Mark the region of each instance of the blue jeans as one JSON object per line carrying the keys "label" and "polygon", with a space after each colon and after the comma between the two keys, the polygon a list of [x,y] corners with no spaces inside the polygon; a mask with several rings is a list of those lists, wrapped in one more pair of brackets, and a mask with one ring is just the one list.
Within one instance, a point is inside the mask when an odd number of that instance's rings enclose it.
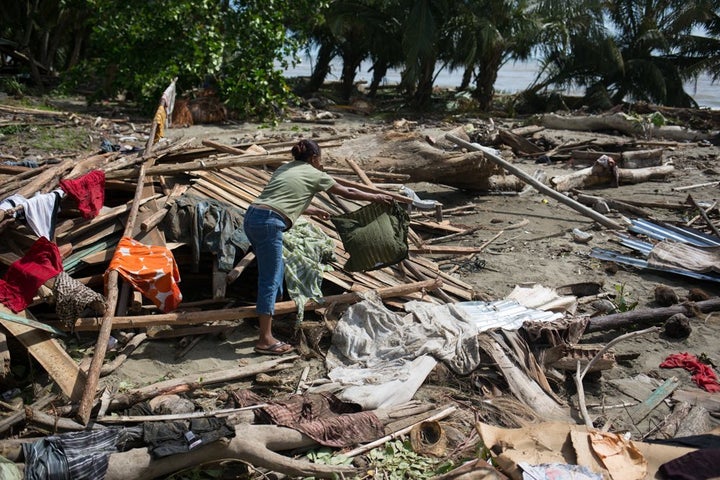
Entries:
{"label": "blue jeans", "polygon": [[273,315],[276,300],[281,297],[283,292],[284,264],[282,259],[283,233],[287,226],[282,216],[274,211],[257,208],[250,206],[244,218],[244,230],[253,247],[258,267],[258,290],[256,308],[258,314]]}

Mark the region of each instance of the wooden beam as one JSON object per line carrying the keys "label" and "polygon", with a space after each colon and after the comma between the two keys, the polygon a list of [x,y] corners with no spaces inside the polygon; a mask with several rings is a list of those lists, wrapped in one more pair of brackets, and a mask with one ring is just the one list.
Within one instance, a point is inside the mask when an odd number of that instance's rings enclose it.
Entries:
{"label": "wooden beam", "polygon": [[[115,317],[113,321],[113,328],[143,328],[160,325],[189,325],[217,321],[224,321],[237,320],[256,317],[257,313],[254,305],[236,308],[208,311],[178,312],[145,316]],[[419,292],[424,290],[431,291],[442,287],[442,281],[437,279],[375,289],[376,293],[382,298],[401,297],[414,292]],[[310,300],[304,305],[304,310],[314,310],[324,308],[333,303],[354,303],[362,300],[367,290],[323,297],[316,302]],[[98,330],[103,325],[104,319],[86,317],[78,319],[75,324],[75,331],[89,331]],[[283,301],[275,304],[275,312],[279,315],[297,312],[298,307],[294,301]]]}
{"label": "wooden beam", "polygon": [[[78,401],[83,394],[87,381],[85,373],[81,371],[79,367],[58,341],[51,337],[49,333],[32,327],[5,320],[0,320],[1,324],[26,347],[29,352],[48,373],[62,391],[73,401]],[[29,311],[25,310],[16,314],[34,321],[35,319]],[[0,304],[0,310],[4,313],[12,313],[4,306]]]}

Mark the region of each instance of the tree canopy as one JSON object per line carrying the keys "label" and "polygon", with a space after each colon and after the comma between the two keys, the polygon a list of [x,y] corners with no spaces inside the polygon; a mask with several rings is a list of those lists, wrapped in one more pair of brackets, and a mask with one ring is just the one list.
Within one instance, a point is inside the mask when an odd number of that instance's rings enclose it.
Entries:
{"label": "tree canopy", "polygon": [[175,76],[182,90],[211,84],[229,108],[240,117],[272,117],[281,112],[294,95],[282,73],[300,52],[312,50],[317,56],[311,79],[304,86],[307,92],[322,87],[333,59],[343,63],[339,93],[348,100],[355,92],[354,80],[362,61],[371,61],[374,75],[368,94],[374,95],[389,67],[401,70],[403,79],[397,89],[417,108],[428,108],[439,68],[461,71],[463,80],[458,87],[470,91],[480,110],[492,107],[498,70],[508,61],[538,58],[542,67],[533,90],[540,91],[571,85],[584,87],[588,103],[601,107],[627,100],[642,100],[673,106],[693,106],[693,99],[683,91],[683,83],[700,74],[710,74],[716,82],[720,77],[720,0],[618,0],[607,2],[596,0],[461,0],[224,0],[219,2],[178,0],[7,0],[0,3],[0,68],[17,67],[38,86],[54,86],[60,83],[90,93],[89,99],[110,98],[122,93],[150,111],[155,105],[160,93]]}

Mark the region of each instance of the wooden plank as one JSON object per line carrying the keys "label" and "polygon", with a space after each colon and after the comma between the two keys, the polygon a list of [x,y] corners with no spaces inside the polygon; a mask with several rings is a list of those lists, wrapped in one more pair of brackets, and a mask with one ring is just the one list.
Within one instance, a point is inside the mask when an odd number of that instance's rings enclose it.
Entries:
{"label": "wooden plank", "polygon": [[720,395],[697,389],[693,390],[686,390],[683,389],[674,391],[673,398],[674,400],[679,401],[686,402],[692,405],[696,405],[704,407],[708,412],[720,412]]}
{"label": "wooden plank", "polygon": [[[48,373],[65,395],[75,402],[81,398],[85,389],[87,378],[85,374],[67,353],[60,343],[44,331],[17,323],[4,320],[0,320],[1,324],[27,348],[29,352]],[[15,314],[32,320],[36,320],[29,311],[25,310]],[[12,312],[4,306],[0,304],[0,312],[12,314]]]}
{"label": "wooden plank", "polygon": [[664,382],[648,397],[641,403],[629,408],[627,412],[629,417],[636,424],[644,419],[648,415],[667,397],[678,387],[680,383],[677,377],[671,377]]}

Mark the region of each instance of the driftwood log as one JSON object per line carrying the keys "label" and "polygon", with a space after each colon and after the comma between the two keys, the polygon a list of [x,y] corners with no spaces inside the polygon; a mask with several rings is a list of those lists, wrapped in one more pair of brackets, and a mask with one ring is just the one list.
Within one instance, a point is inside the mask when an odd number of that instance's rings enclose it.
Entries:
{"label": "driftwood log", "polygon": [[[174,472],[208,463],[232,459],[294,477],[305,477],[336,478],[344,474],[351,474],[357,471],[355,467],[318,464],[293,459],[277,452],[301,449],[318,445],[313,439],[293,429],[274,425],[258,425],[246,423],[241,423],[235,426],[235,437],[221,440],[202,446],[183,454],[173,455],[159,459],[154,459],[146,448],[138,448],[123,452],[110,454],[105,480],[123,480],[129,478],[164,478]],[[433,410],[431,405],[414,402],[386,409],[379,409],[374,412],[379,420],[385,427],[385,433],[392,433],[386,439],[395,438],[401,429],[435,418],[443,418],[453,411],[455,407]],[[38,440],[29,438],[0,441],[0,455],[14,462],[21,461],[21,444]]]}
{"label": "driftwood log", "polygon": [[694,317],[698,312],[703,313],[718,311],[720,310],[720,298],[714,298],[693,303],[687,303],[660,308],[648,309],[641,309],[591,318],[586,326],[585,333],[589,333],[614,329],[621,328],[636,324],[642,326],[657,324],[665,321],[672,316],[676,314],[681,313],[689,317]]}
{"label": "driftwood log", "polygon": [[317,464],[293,459],[276,452],[308,447],[316,445],[314,440],[293,429],[271,425],[253,425],[243,424],[236,427],[236,436],[229,441],[220,440],[208,445],[199,447],[187,453],[154,460],[146,448],[139,448],[120,453],[111,454],[105,480],[124,480],[130,478],[159,478],[184,469],[211,462],[230,459],[236,459],[258,467],[265,468],[294,477],[309,477],[332,478],[342,474],[350,474],[356,471],[354,467]]}
{"label": "driftwood log", "polygon": [[[601,170],[594,167],[588,167],[566,175],[553,177],[550,181],[556,190],[560,192],[568,191],[574,189],[580,189],[593,186],[611,184],[614,180],[610,172],[606,170]],[[665,178],[674,172],[674,168],[671,164],[651,167],[630,169],[618,168],[619,180],[619,185],[640,183],[655,179],[660,179]]]}
{"label": "driftwood log", "polygon": [[649,122],[645,122],[623,113],[615,113],[607,115],[585,116],[564,116],[552,113],[539,117],[539,123],[547,128],[562,130],[587,131],[618,131],[627,135],[669,139],[679,141],[692,141],[707,140],[717,136],[718,132],[705,133],[678,126],[655,126]]}
{"label": "driftwood log", "polygon": [[[236,436],[229,440],[221,440],[181,455],[176,455],[159,459],[153,459],[145,447],[111,455],[105,480],[123,480],[127,478],[159,478],[178,471],[205,463],[229,459],[235,459],[249,464],[293,477],[304,477],[337,478],[342,475],[356,473],[357,469],[351,466],[338,466],[318,464],[293,459],[276,452],[300,449],[317,445],[315,441],[303,434],[290,428],[271,425],[258,425],[242,423],[235,427]],[[410,403],[386,409],[375,410],[376,417],[385,425],[385,431],[393,432],[402,426],[415,424],[435,417],[436,410],[431,412],[429,404]],[[441,413],[454,408],[442,409]]]}
{"label": "driftwood log", "polygon": [[447,151],[429,143],[421,133],[412,133],[391,131],[347,141],[329,154],[339,160],[350,158],[365,170],[390,171],[394,173],[407,175],[410,182],[428,182],[439,183],[458,188],[475,191],[488,191],[492,189],[489,180],[491,176],[501,174],[502,170],[484,156],[482,152],[473,152]]}

